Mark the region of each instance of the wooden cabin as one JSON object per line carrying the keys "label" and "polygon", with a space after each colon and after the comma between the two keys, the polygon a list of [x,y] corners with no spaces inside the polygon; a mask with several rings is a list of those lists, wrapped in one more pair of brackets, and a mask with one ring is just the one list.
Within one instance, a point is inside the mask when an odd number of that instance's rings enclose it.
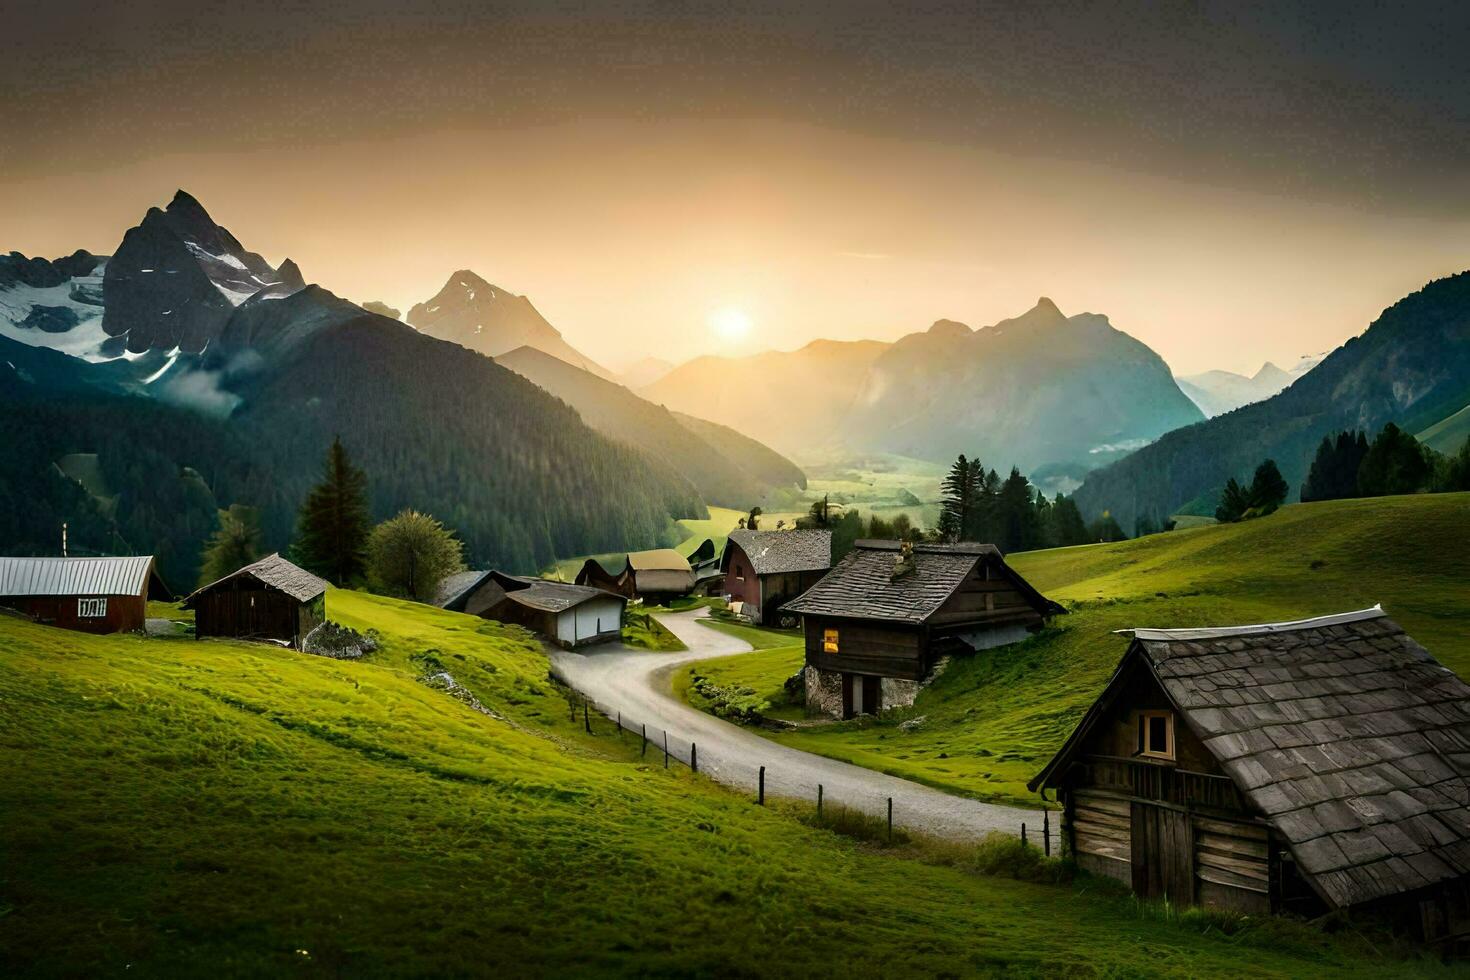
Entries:
{"label": "wooden cabin", "polygon": [[627,598],[593,587],[567,584],[491,571],[471,571],[447,577],[440,586],[434,604],[446,609],[522,626],[568,649],[620,639]]}
{"label": "wooden cabin", "polygon": [[276,554],[272,554],[197,590],[185,599],[183,607],[195,609],[195,638],[228,637],[285,643],[299,649],[306,635],[325,619],[325,592],[330,584]]}
{"label": "wooden cabin", "polygon": [[0,557],[0,606],[15,609],[38,622],[78,631],[98,634],[142,630],[145,625],[147,600],[171,601],[173,597],[158,575],[153,556],[125,557]]}
{"label": "wooden cabin", "polygon": [[910,704],[950,656],[965,655],[1022,640],[1063,608],[1041,595],[1006,564],[997,548],[987,544],[914,544],[877,540],[859,540],[850,553],[813,587],[783,607],[803,618],[806,654],[805,681],[808,710],[845,718]]}
{"label": "wooden cabin", "polygon": [[1054,790],[1063,806],[1063,847],[1085,870],[1117,878],[1142,896],[1257,913],[1291,910],[1310,916],[1338,908],[1375,907],[1412,921],[1432,940],[1470,942],[1470,688],[1376,608],[1293,622],[1209,629],[1136,629],[1111,680],[1060,751],[1030,784],[1032,790]]}
{"label": "wooden cabin", "polygon": [[601,559],[591,558],[586,561],[575,579],[575,583],[622,595],[631,600],[640,599],[650,604],[666,602],[672,598],[689,594],[695,587],[695,573],[688,559],[672,549],[655,549],[631,553],[611,561],[612,571]]}
{"label": "wooden cabin", "polygon": [[815,585],[831,568],[832,534],[826,529],[801,529],[770,531],[738,529],[729,534],[720,565],[725,577],[725,596],[742,617],[757,624],[795,627],[797,614],[784,612],[783,606]]}

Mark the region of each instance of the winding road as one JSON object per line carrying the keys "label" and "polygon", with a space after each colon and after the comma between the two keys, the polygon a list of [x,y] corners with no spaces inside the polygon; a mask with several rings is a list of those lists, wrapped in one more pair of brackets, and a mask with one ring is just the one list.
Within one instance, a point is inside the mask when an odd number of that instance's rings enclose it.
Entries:
{"label": "winding road", "polygon": [[906,780],[778,744],[689,706],[671,693],[671,674],[693,661],[752,651],[745,641],[698,623],[709,611],[702,609],[658,617],[689,649],[683,653],[651,653],[612,643],[581,651],[549,650],[554,674],[588,698],[609,718],[621,716],[623,727],[636,732],[646,723],[651,757],[655,747],[661,753],[666,732],[671,755],[688,762],[691,743],[696,745],[699,771],[724,784],[755,794],[760,766],[766,766],[766,792],[772,796],[815,800],[820,783],[826,803],[858,809],[878,817],[886,814],[887,800],[892,797],[894,825],[932,836],[969,841],[994,830],[1018,835],[1023,821],[1038,835],[1042,825],[1042,812],[968,800]]}

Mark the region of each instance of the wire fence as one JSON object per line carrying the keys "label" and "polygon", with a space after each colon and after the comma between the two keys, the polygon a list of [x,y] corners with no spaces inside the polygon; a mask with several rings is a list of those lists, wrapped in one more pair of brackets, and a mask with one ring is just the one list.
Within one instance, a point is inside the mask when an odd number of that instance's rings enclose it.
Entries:
{"label": "wire fence", "polygon": [[[768,792],[784,798],[804,799],[815,803],[817,818],[822,819],[832,808],[849,807],[886,821],[886,835],[892,841],[894,829],[894,797],[881,794],[857,794],[847,800],[833,800],[824,783],[781,779],[764,765],[752,766],[719,757],[709,745],[702,756],[697,741],[686,739],[656,725],[652,726],[613,707],[581,694],[556,670],[552,676],[568,690],[570,721],[581,723],[588,734],[604,734],[607,722],[612,722],[618,739],[631,740],[637,745],[640,758],[667,768],[680,765],[726,784],[754,790],[756,804],[765,805]],[[1016,834],[1023,845],[1034,846],[1034,837],[1040,836],[1039,846],[1047,857],[1052,854],[1053,838],[1049,811],[1041,810],[1039,828],[1034,822],[1022,821]]]}

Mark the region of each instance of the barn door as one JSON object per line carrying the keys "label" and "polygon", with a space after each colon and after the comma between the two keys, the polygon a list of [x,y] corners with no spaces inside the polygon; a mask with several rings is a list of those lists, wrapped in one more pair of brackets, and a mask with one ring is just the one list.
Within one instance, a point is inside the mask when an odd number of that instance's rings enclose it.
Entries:
{"label": "barn door", "polygon": [[881,710],[881,681],[879,677],[873,676],[862,676],[862,713],[877,715]]}
{"label": "barn door", "polygon": [[1194,905],[1193,841],[1189,816],[1185,812],[1134,801],[1131,806],[1131,853],[1133,890],[1142,898],[1164,898],[1180,905]]}

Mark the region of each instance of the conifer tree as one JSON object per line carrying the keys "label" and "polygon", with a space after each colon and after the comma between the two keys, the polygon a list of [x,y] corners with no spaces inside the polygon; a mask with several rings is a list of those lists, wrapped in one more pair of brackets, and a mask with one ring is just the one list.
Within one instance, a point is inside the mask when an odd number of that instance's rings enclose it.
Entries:
{"label": "conifer tree", "polygon": [[322,481],[310,491],[299,513],[294,555],[302,566],[341,587],[360,579],[364,575],[366,547],[371,527],[367,499],[367,479],[365,473],[351,463],[339,437],[335,439],[327,454]]}

